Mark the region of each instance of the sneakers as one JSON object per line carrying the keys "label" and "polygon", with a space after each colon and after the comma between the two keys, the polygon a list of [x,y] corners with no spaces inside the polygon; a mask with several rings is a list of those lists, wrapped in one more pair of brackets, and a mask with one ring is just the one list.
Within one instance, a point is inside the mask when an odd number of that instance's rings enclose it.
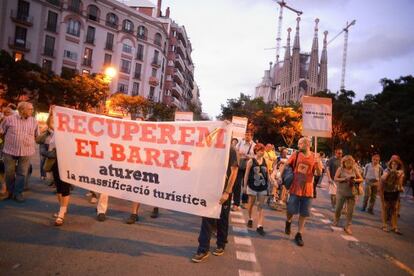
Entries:
{"label": "sneakers", "polygon": [[247,227],[252,228],[253,224],[253,220],[251,219],[249,219],[247,225]]}
{"label": "sneakers", "polygon": [[374,213],[373,209],[368,209],[368,211],[367,212],[372,215],[374,215]]}
{"label": "sneakers", "polygon": [[225,248],[217,247],[213,252],[212,254],[216,256],[221,256],[223,255],[225,250],[223,249]]}
{"label": "sneakers", "polygon": [[129,218],[126,220],[126,224],[134,224],[137,220],[138,222],[139,218],[137,214],[131,214]]}
{"label": "sneakers", "polygon": [[207,258],[208,258],[208,257],[210,253],[209,251],[205,252],[199,252],[194,255],[191,260],[196,263],[199,263],[203,261]]}
{"label": "sneakers", "polygon": [[346,232],[348,235],[352,235],[352,231],[350,227],[351,226],[348,226],[344,227],[345,234]]}
{"label": "sneakers", "polygon": [[157,218],[159,215],[159,208],[158,207],[154,207],[153,211],[150,217],[153,218]]}
{"label": "sneakers", "polygon": [[291,233],[291,222],[286,221],[285,224],[285,234],[290,235]]}
{"label": "sneakers", "polygon": [[266,235],[265,234],[265,232],[262,226],[261,226],[256,229],[257,233],[261,235],[262,236]]}
{"label": "sneakers", "polygon": [[295,241],[298,246],[304,246],[304,241],[303,241],[301,233],[298,232],[295,237]]}
{"label": "sneakers", "polygon": [[101,222],[105,221],[106,219],[106,215],[103,213],[99,213],[97,216],[97,220]]}
{"label": "sneakers", "polygon": [[24,197],[20,194],[19,194],[15,196],[14,199],[16,202],[21,203],[25,202],[25,201]]}

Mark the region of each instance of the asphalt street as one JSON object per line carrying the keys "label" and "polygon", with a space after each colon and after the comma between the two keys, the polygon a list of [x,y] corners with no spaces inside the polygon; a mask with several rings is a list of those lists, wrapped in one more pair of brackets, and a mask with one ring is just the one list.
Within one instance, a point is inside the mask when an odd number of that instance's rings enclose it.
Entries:
{"label": "asphalt street", "polygon": [[[59,209],[53,189],[41,182],[35,165],[29,191],[24,194],[27,200],[23,205],[12,201],[0,201],[0,275],[206,275],[414,275],[414,202],[410,196],[403,196],[399,224],[402,236],[391,233],[386,233],[381,230],[379,202],[376,203],[375,216],[355,210],[353,225],[353,236],[346,235],[341,228],[331,228],[332,214],[330,209],[329,196],[324,183],[322,188],[318,188],[318,198],[313,202],[312,216],[306,225],[306,230],[303,236],[305,247],[298,247],[293,240],[297,228],[296,223],[292,223],[292,234],[288,236],[284,234],[285,212],[266,209],[264,229],[268,233],[263,237],[255,232],[255,223],[252,229],[246,227],[247,219],[246,210],[231,213],[229,236],[229,242],[224,255],[219,257],[211,255],[204,263],[195,264],[190,261],[197,248],[197,241],[201,219],[195,216],[161,209],[159,218],[154,219],[150,218],[152,206],[142,206],[139,215],[139,221],[133,225],[127,225],[124,221],[129,216],[130,202],[111,198],[106,222],[96,221],[96,206],[90,203],[85,195],[86,191],[75,187],[64,225],[60,227],[54,227],[52,214]],[[214,236],[211,245],[212,251],[215,246]]]}

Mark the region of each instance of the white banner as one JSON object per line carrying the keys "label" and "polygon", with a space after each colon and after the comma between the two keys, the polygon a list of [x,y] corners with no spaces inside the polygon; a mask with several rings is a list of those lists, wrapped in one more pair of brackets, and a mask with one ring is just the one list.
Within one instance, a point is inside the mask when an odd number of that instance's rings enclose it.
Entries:
{"label": "white banner", "polygon": [[223,190],[228,159],[232,128],[232,124],[218,121],[188,122],[139,122],[112,118],[61,107],[55,107],[54,120],[59,172],[62,180],[88,190],[107,194],[111,196],[163,208],[214,218],[219,218],[221,208],[219,201]]}
{"label": "white banner", "polygon": [[332,100],[329,98],[327,98],[305,96],[302,98],[303,116],[303,129],[302,134],[307,136],[326,137],[331,137],[332,129]]}
{"label": "white banner", "polygon": [[175,114],[175,121],[193,121],[193,112],[184,112],[176,111]]}
{"label": "white banner", "polygon": [[244,117],[240,117],[234,116],[232,117],[233,129],[233,133],[232,137],[235,138],[236,138],[240,141],[243,139],[245,139],[245,135],[248,123],[248,118]]}

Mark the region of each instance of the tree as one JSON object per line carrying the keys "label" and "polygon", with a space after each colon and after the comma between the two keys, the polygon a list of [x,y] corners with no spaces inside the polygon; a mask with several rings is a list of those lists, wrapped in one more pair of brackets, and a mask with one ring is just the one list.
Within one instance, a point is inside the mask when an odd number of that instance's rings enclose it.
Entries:
{"label": "tree", "polygon": [[291,107],[286,107],[276,106],[272,111],[273,116],[272,121],[277,126],[277,130],[280,135],[283,139],[284,143],[290,148],[296,140],[297,141],[301,136],[302,126],[302,115],[300,110],[296,110]]}
{"label": "tree", "polygon": [[132,119],[136,119],[136,116],[141,116],[145,119],[147,117],[151,106],[151,103],[145,98],[141,96],[130,96],[123,93],[116,93],[111,96],[110,100],[110,104],[111,108],[121,110],[124,115],[130,114]]}
{"label": "tree", "polygon": [[152,102],[151,105],[151,111],[152,111],[148,119],[150,121],[174,121],[176,108],[174,107],[170,107],[163,103],[156,103]]}

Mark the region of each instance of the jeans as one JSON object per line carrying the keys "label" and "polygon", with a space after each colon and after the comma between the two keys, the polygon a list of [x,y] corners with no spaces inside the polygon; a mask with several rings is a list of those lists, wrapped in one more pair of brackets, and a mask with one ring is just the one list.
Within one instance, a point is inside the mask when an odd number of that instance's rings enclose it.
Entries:
{"label": "jeans", "polygon": [[351,225],[352,221],[353,213],[355,205],[355,196],[348,196],[338,195],[337,193],[336,198],[335,221],[336,223],[339,221],[343,207],[345,203],[347,204],[346,209],[347,207],[346,214],[346,224],[344,225],[348,226]]}
{"label": "jeans", "polygon": [[3,157],[5,165],[5,179],[7,187],[9,193],[15,196],[19,195],[23,192],[25,180],[27,176],[29,171],[30,161],[30,156],[14,156],[4,153]]}
{"label": "jeans", "polygon": [[220,216],[220,218],[218,219],[202,217],[202,221],[201,226],[199,237],[198,239],[199,245],[197,252],[200,253],[204,253],[210,250],[210,241],[213,227],[216,223],[217,227],[217,247],[224,249],[227,242],[229,222],[229,217],[231,201],[231,196],[229,196],[229,199],[225,202],[222,205]]}
{"label": "jeans", "polygon": [[371,211],[373,210],[375,204],[378,187],[376,186],[371,185],[367,184],[365,187],[362,210],[363,209],[366,210],[369,200],[369,203],[368,210]]}

